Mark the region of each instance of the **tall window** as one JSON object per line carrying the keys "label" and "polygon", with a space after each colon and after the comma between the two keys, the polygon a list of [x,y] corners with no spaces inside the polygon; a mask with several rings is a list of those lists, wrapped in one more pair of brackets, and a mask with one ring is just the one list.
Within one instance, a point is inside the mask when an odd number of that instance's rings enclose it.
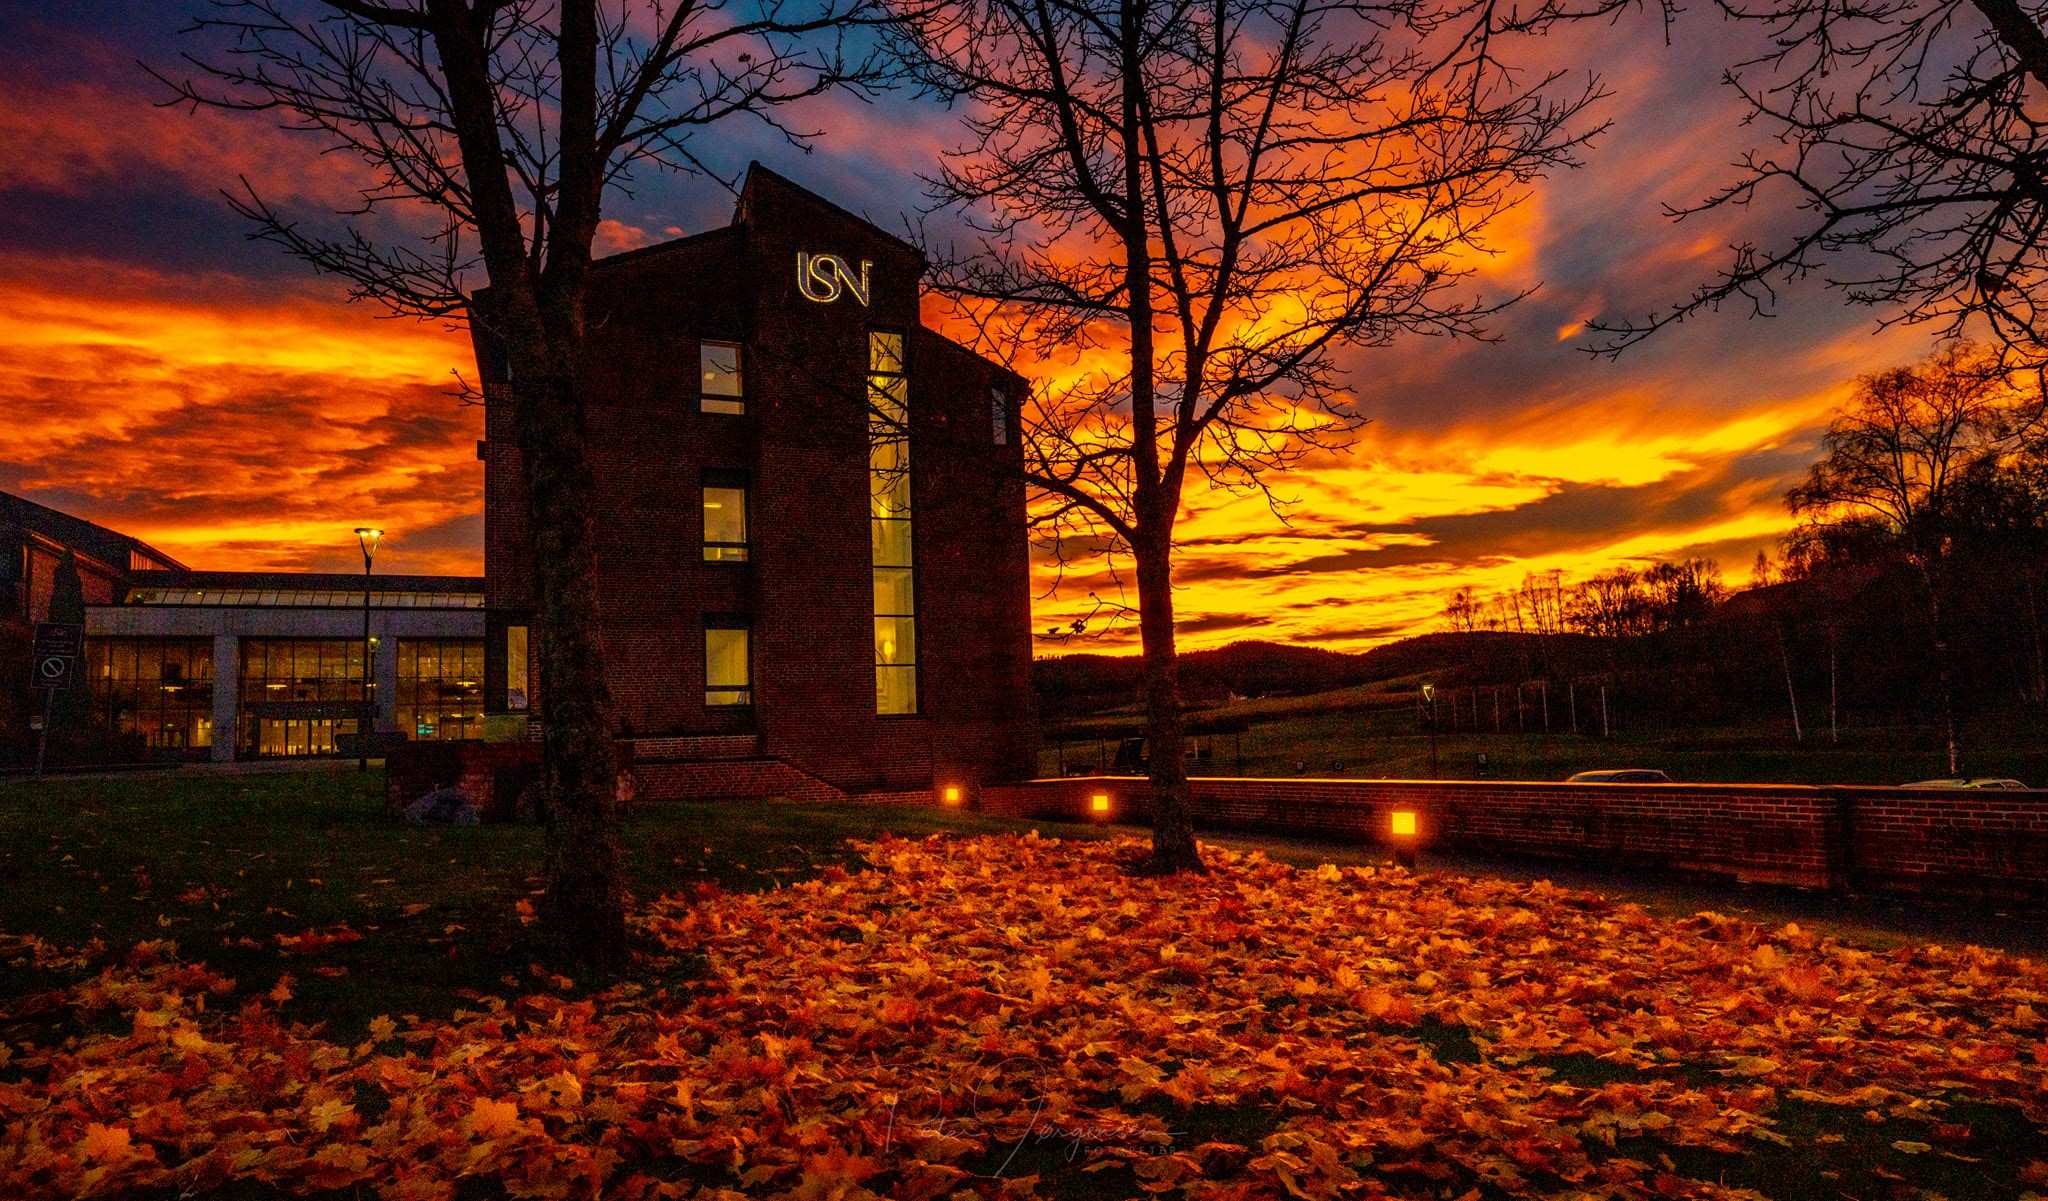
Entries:
{"label": "tall window", "polygon": [[702,499],[704,521],[703,534],[703,559],[708,562],[740,562],[748,559],[747,501],[748,494],[744,477],[729,473],[706,471],[703,478]]}
{"label": "tall window", "polygon": [[505,628],[506,650],[506,709],[514,711],[523,711],[529,709],[529,626],[516,625]]}
{"label": "tall window", "polygon": [[871,333],[868,378],[870,445],[871,549],[872,553],[877,710],[881,715],[917,713],[917,664],[908,417],[908,385],[903,334],[879,331]]}
{"label": "tall window", "polygon": [[993,386],[990,390],[990,410],[994,445],[1004,445],[1008,443],[1009,429],[1009,418],[1008,399],[1003,389]]}
{"label": "tall window", "polygon": [[745,412],[742,386],[739,344],[725,342],[705,341],[700,344],[700,394],[702,411],[708,413],[741,414]]}
{"label": "tall window", "polygon": [[705,703],[707,707],[730,707],[751,705],[750,629],[742,625],[708,626],[705,631]]}

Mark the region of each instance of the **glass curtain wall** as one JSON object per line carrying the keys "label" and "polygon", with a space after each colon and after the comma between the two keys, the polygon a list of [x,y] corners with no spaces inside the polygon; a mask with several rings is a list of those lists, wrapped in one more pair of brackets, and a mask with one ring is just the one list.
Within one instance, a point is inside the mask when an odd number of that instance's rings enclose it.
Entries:
{"label": "glass curtain wall", "polygon": [[93,724],[116,734],[140,734],[151,749],[180,750],[211,747],[213,739],[212,687],[213,679],[212,639],[202,638],[126,638],[96,637],[86,641],[86,666]]}
{"label": "glass curtain wall", "polygon": [[405,639],[398,642],[395,716],[398,728],[413,740],[455,740],[481,738],[483,717],[484,645],[482,639]]}
{"label": "glass curtain wall", "polygon": [[299,757],[337,754],[336,736],[356,733],[358,719],[351,715],[364,699],[366,673],[361,640],[326,639],[244,639],[241,645],[241,694],[245,746],[259,756]]}
{"label": "glass curtain wall", "polygon": [[877,709],[878,714],[913,714],[918,711],[917,660],[908,419],[908,386],[903,333],[876,331],[870,334],[870,360],[868,373],[871,521]]}

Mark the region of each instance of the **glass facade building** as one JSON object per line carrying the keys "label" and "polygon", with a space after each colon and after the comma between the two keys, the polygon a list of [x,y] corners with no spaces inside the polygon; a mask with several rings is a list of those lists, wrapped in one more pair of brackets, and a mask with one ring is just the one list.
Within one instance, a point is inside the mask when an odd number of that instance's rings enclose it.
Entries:
{"label": "glass facade building", "polygon": [[360,574],[151,572],[114,602],[88,605],[83,672],[94,726],[115,735],[141,738],[142,752],[153,758],[284,758],[355,755],[363,751],[358,737],[370,737],[373,755],[400,739],[444,741],[482,737],[485,651],[481,579],[390,575],[376,578],[366,595]]}

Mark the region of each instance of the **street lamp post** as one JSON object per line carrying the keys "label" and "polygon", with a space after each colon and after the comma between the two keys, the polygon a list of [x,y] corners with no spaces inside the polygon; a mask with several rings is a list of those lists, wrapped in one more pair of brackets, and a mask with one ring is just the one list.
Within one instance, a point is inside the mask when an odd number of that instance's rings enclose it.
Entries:
{"label": "street lamp post", "polygon": [[373,555],[380,543],[383,530],[359,526],[354,532],[358,537],[364,561],[363,616],[363,662],[364,666],[362,706],[358,720],[359,773],[366,773],[370,736],[375,724],[375,708],[373,695],[370,624],[370,595]]}
{"label": "street lamp post", "polygon": [[1438,761],[1437,715],[1435,703],[1436,690],[1433,684],[1425,683],[1422,687],[1423,696],[1427,704],[1427,721],[1430,738],[1431,762],[1431,776],[1434,781],[1439,775]]}

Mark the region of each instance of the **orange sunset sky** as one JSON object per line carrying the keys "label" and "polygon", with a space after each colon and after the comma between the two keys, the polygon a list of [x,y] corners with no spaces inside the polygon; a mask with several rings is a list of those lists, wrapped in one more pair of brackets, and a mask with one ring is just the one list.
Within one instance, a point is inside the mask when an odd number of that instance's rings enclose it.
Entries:
{"label": "orange sunset sky", "polygon": [[[1450,588],[1498,589],[1550,568],[1577,576],[1655,557],[1715,557],[1735,585],[1789,524],[1780,496],[1814,458],[1819,432],[1858,374],[1919,358],[1931,345],[1924,330],[1887,328],[1814,282],[1784,292],[1774,319],[1711,313],[1610,362],[1584,354],[1588,317],[1640,316],[1678,299],[1723,261],[1731,240],[1767,237],[1791,218],[1787,198],[1767,196],[1749,211],[1673,225],[1659,208],[1709,194],[1751,138],[1717,72],[1736,44],[1710,14],[1686,14],[1670,46],[1651,19],[1577,30],[1535,48],[1545,62],[1598,71],[1613,95],[1600,114],[1613,122],[1578,171],[1549,180],[1503,225],[1473,287],[1490,298],[1541,287],[1496,322],[1490,345],[1422,339],[1346,356],[1350,389],[1373,422],[1354,446],[1280,480],[1285,522],[1257,499],[1195,490],[1186,509],[1177,577],[1184,648],[1256,637],[1354,650],[1435,627]],[[473,374],[465,334],[447,326],[384,318],[247,233],[218,193],[243,174],[274,204],[315,218],[349,202],[362,179],[354,166],[256,118],[155,107],[163,91],[136,63],[173,67],[192,4],[179,0],[0,5],[0,367],[0,487],[144,538],[195,568],[358,570],[352,527],[371,521],[390,531],[378,571],[481,573],[481,414],[453,397],[454,373]],[[825,132],[808,156],[755,129],[735,128],[699,143],[707,160],[734,172],[754,158],[894,231],[922,204],[916,176],[960,138],[954,114],[904,96],[873,103],[827,99],[804,110],[801,123]],[[603,248],[625,249],[726,222],[732,197],[710,180],[666,177],[611,200]],[[1115,586],[1084,570],[1037,604],[1041,629],[1085,610],[1087,591]],[[1115,635],[1062,649],[1124,650],[1130,642]]]}

